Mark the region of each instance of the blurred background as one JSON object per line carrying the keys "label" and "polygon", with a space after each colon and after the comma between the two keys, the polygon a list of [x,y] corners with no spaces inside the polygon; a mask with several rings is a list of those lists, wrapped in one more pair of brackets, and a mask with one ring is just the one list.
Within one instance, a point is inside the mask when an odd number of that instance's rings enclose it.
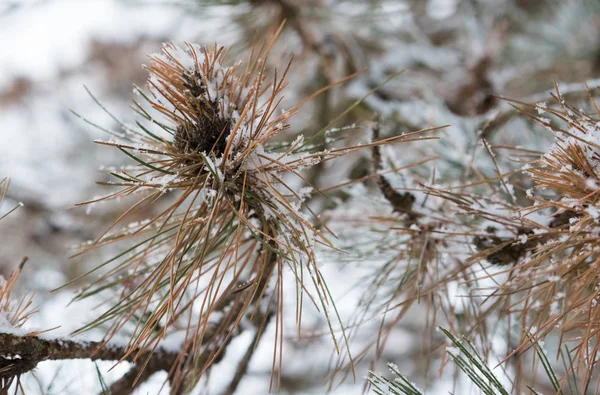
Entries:
{"label": "blurred background", "polygon": [[[144,86],[147,75],[141,65],[167,41],[230,45],[229,60],[245,59],[252,45],[276,30],[285,18],[286,24],[270,56],[270,66],[282,69],[293,55],[284,108],[353,73],[357,75],[305,105],[291,124],[290,137],[301,132],[308,135],[322,128],[376,87],[380,87],[331,126],[357,125],[346,137],[356,143],[369,140],[368,123],[381,116],[387,136],[442,125],[452,125],[440,134],[441,142],[391,147],[386,154],[397,168],[433,155],[438,155],[437,183],[458,183],[484,123],[496,123],[488,138],[496,145],[543,149],[554,137],[517,118],[500,96],[532,102],[547,100],[555,77],[566,94],[582,95],[585,80],[595,89],[600,77],[600,3],[596,0],[87,0],[0,0],[0,177],[10,177],[11,184],[3,212],[20,201],[25,205],[0,223],[0,274],[7,276],[26,255],[30,258],[18,287],[35,292],[40,311],[29,323],[38,328],[56,328],[56,334],[67,334],[93,316],[99,300],[69,304],[74,291],[86,280],[77,280],[58,291],[51,291],[91,269],[108,250],[70,259],[74,246],[99,236],[123,210],[115,204],[78,208],[73,205],[110,192],[95,183],[103,180],[102,167],[128,165],[127,157],[93,142],[107,135],[83,121],[77,114],[105,128],[120,128],[101,106],[126,124],[136,122],[130,107],[134,85]],[[302,342],[288,330],[280,392],[288,394],[362,394],[368,369],[383,371],[385,362],[395,362],[405,374],[435,395],[454,390],[451,374],[439,376],[435,368],[427,370],[430,358],[424,337],[425,314],[417,308],[395,325],[384,351],[377,354],[367,347],[377,334],[379,320],[366,321],[352,341],[358,356],[356,384],[331,358],[333,349],[323,318],[313,312],[307,312]],[[128,366],[79,362],[43,363],[23,380],[27,394],[75,394],[100,392],[97,366],[108,383],[126,372]],[[323,271],[343,318],[350,320],[361,300],[362,275],[386,260],[380,257],[358,261],[359,253],[343,258],[323,251]],[[388,215],[392,212],[380,195],[368,197],[373,185],[367,182],[334,193],[335,198],[353,203],[341,214],[331,202],[313,202],[321,211],[328,210],[341,249],[354,245],[357,237],[366,244],[382,235],[376,231],[356,236],[337,218],[366,215]],[[365,176],[372,171],[369,150],[323,166],[307,176],[314,185],[325,187]],[[273,345],[264,339],[241,386],[243,394],[268,393]],[[221,376],[231,374],[237,356],[231,349],[198,392],[220,393]],[[429,173],[415,169],[394,177],[395,185],[404,186],[419,177],[427,179]],[[157,393],[166,376],[158,374],[136,393]],[[293,329],[293,299],[288,309]],[[250,342],[243,335],[235,341]]]}

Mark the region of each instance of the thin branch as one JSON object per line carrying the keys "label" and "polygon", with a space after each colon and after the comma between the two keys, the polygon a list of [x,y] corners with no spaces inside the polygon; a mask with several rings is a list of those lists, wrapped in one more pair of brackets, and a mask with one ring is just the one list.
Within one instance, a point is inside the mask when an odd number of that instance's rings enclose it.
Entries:
{"label": "thin branch", "polygon": [[[5,333],[0,333],[0,349],[2,353],[0,360],[0,380],[5,380],[28,372],[35,368],[39,362],[50,360],[89,359],[93,360],[120,361],[125,353],[125,348],[109,345],[102,348],[103,342],[74,341],[63,339],[44,339],[37,336],[21,336]],[[176,359],[178,354],[159,349],[154,352],[146,352],[139,355],[131,352],[124,360],[134,363],[139,359],[151,358],[147,367],[148,371],[168,370]]]}
{"label": "thin branch", "polygon": [[261,338],[264,333],[269,322],[273,315],[271,312],[264,317],[264,320],[262,316],[257,315],[255,322],[258,323],[256,332],[251,343],[250,343],[246,352],[238,364],[235,374],[226,390],[223,391],[222,395],[230,395],[234,394],[243,378],[247,372],[249,364]]}
{"label": "thin branch", "polygon": [[[419,215],[419,214],[412,211],[412,206],[415,200],[415,196],[408,192],[400,193],[396,191],[383,175],[377,175],[377,183],[383,195],[390,204],[395,212],[407,214],[409,218],[409,222],[414,222]],[[374,144],[372,148],[373,163],[375,174],[382,168],[382,159],[379,145]],[[379,123],[375,123],[372,128],[373,132],[374,141],[378,140],[380,136],[379,129],[380,128]]]}
{"label": "thin branch", "polygon": [[108,393],[111,395],[129,395],[136,389],[137,385],[142,383],[149,379],[153,374],[161,370],[167,370],[170,366],[162,369],[160,360],[155,358],[155,363],[150,362],[145,368],[142,364],[137,364],[130,369],[125,375],[111,385]]}

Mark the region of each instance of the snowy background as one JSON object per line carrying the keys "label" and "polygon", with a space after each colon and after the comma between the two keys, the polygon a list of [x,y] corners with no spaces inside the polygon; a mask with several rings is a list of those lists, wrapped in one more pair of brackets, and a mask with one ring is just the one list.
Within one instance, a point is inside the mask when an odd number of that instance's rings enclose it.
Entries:
{"label": "snowy background", "polygon": [[[69,259],[73,246],[95,237],[117,217],[123,208],[114,205],[74,208],[74,204],[107,192],[94,182],[101,181],[100,166],[128,164],[127,158],[110,149],[93,144],[94,139],[107,137],[75,116],[71,110],[104,127],[116,126],[86,91],[85,86],[107,109],[127,123],[135,120],[130,109],[133,84],[144,85],[146,56],[159,50],[163,41],[233,44],[232,57],[245,53],[252,39],[251,31],[259,31],[273,17],[267,1],[235,1],[206,6],[203,1],[65,0],[0,1],[0,176],[12,178],[6,208],[23,201],[24,207],[0,222],[0,274],[7,276],[25,255],[30,258],[18,286],[35,292],[40,311],[28,323],[31,327],[56,328],[54,335],[66,335],[96,315],[98,301],[90,300],[69,305],[72,295],[84,279],[58,291],[51,291],[91,269],[106,251]],[[310,36],[321,55],[303,45],[298,33],[288,26],[278,41],[272,56],[273,65],[280,66],[293,54],[295,58],[284,108],[320,88],[318,80],[333,81],[360,70],[364,72],[320,101],[307,105],[292,123],[293,132],[317,130],[395,72],[405,71],[367,99],[347,121],[359,123],[381,113],[391,133],[452,124],[440,134],[442,140],[435,144],[416,144],[410,149],[400,145],[385,152],[396,167],[438,155],[438,182],[456,183],[466,163],[470,163],[480,125],[509,109],[493,95],[544,101],[556,77],[565,87],[582,88],[578,83],[600,77],[600,7],[595,0],[501,0],[319,1],[322,8],[303,8]],[[369,184],[359,184],[345,191],[346,207],[329,211],[340,248],[359,249],[357,238],[366,248],[352,252],[346,260],[324,251],[321,257],[323,272],[344,319],[351,320],[362,293],[360,281],[390,257],[368,250],[383,234],[377,229],[357,234],[347,224],[363,216],[391,215],[391,210]],[[290,328],[286,337],[281,393],[322,394],[329,388],[327,372],[333,348],[323,319],[309,308],[304,318],[305,338],[298,342],[293,333],[294,298],[289,300]],[[425,314],[417,308],[396,325],[383,355],[371,366],[372,351],[357,366],[357,382],[337,376],[332,394],[361,394],[368,368],[383,372],[385,362],[396,362],[404,373],[437,395],[453,389],[451,380],[424,373],[421,340]],[[97,394],[101,386],[93,362],[44,362],[23,380],[27,394]],[[241,386],[243,394],[267,394],[272,360],[272,337],[267,331]],[[542,150],[553,137],[536,131],[523,133],[525,122],[510,116],[490,137],[496,145],[517,145]],[[317,183],[324,187],[365,174],[370,158],[369,152],[324,167]],[[201,390],[219,394],[221,378],[232,374],[236,361],[252,339],[244,334],[237,338]],[[353,347],[358,353],[376,334],[378,321],[366,324],[354,339]],[[108,384],[124,374],[128,366],[98,363],[99,370]],[[158,374],[136,393],[156,394],[166,376]],[[356,142],[369,139],[366,129],[351,136]],[[394,177],[394,186],[407,187],[405,176]],[[103,333],[89,332],[85,338],[99,338]],[[428,173],[407,176],[428,178]]]}

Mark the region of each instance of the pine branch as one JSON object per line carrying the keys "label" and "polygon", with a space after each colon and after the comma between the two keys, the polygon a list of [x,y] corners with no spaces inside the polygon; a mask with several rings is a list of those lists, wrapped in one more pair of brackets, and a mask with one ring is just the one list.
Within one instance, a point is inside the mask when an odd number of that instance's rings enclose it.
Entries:
{"label": "pine branch", "polygon": [[[441,327],[439,328],[451,343],[451,347],[447,347],[446,351],[455,366],[465,375],[469,382],[478,387],[481,394],[490,395],[507,395],[515,392],[511,388],[507,388],[494,372],[494,368],[490,361],[481,356],[474,346],[463,337],[459,338]],[[387,365],[394,377],[390,379],[372,372],[368,378],[373,393],[379,395],[387,394],[396,395],[423,395],[424,393],[412,382],[399,371],[397,366],[391,363]],[[534,348],[544,370],[545,376],[551,384],[553,393],[563,395],[560,383],[541,345],[534,339],[529,336],[529,340]],[[527,386],[532,394],[541,394],[534,389]]]}
{"label": "pine branch", "polygon": [[[51,360],[85,359],[111,361],[120,361],[126,353],[125,348],[111,345],[103,346],[103,342],[74,341],[63,339],[44,339],[38,336],[22,336],[6,333],[0,333],[0,348],[2,352],[0,359],[0,380],[7,381],[11,378],[19,376],[32,370],[42,361]],[[178,354],[160,349],[153,352],[145,352],[140,354],[132,353],[127,354],[124,360],[132,363],[149,358],[151,359],[146,367],[147,371],[143,376],[144,380],[137,380],[141,383],[156,371],[170,369]],[[114,394],[126,392],[113,392]]]}

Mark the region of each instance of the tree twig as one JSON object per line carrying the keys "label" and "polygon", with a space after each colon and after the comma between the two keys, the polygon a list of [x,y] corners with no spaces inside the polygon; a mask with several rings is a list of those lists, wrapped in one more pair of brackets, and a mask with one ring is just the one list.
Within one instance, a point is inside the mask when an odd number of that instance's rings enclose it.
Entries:
{"label": "tree twig", "polygon": [[237,389],[241,381],[247,372],[249,364],[261,338],[264,333],[269,322],[273,315],[270,311],[266,316],[257,315],[254,321],[258,324],[257,329],[252,341],[249,345],[242,359],[239,362],[235,374],[226,390],[222,391],[222,395],[233,395]]}
{"label": "tree twig", "polygon": [[[416,218],[420,215],[412,210],[412,208],[415,198],[410,192],[400,193],[396,191],[383,175],[377,175],[377,183],[383,195],[390,204],[395,212],[402,213],[407,215],[407,221],[412,223],[416,221]],[[372,146],[373,166],[376,174],[382,167],[382,158],[379,146],[376,144]],[[378,140],[380,136],[379,130],[380,126],[376,122],[372,128],[374,140]]]}
{"label": "tree twig", "polygon": [[[121,360],[125,354],[125,348],[111,345],[103,346],[103,342],[76,341],[64,339],[44,339],[38,336],[22,336],[6,333],[0,333],[0,349],[3,353],[0,357],[0,380],[7,381],[12,377],[17,377],[35,368],[39,362],[50,360],[89,359],[94,360],[117,361]],[[178,354],[159,349],[153,352],[148,351],[140,354],[130,353],[124,360],[134,363],[139,359],[151,358],[146,368],[150,372],[145,380],[153,373],[160,370],[168,370]]]}

